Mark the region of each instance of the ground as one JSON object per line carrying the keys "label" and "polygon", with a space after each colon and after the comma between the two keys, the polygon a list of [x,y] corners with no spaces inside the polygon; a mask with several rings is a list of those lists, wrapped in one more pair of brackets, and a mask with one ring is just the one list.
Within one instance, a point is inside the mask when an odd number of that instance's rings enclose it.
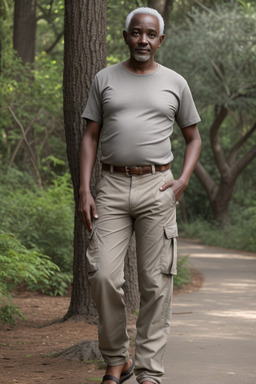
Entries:
{"label": "ground", "polygon": [[[54,357],[54,354],[64,350],[76,343],[86,340],[97,340],[97,326],[87,323],[82,320],[71,319],[65,322],[55,322],[61,320],[66,313],[69,306],[70,297],[51,297],[36,293],[28,292],[23,290],[15,293],[14,298],[14,302],[20,309],[26,318],[26,322],[19,321],[15,326],[0,325],[0,384],[44,384],[79,384],[100,383],[104,372],[104,363],[94,362],[69,361]],[[192,270],[192,278],[191,283],[179,290],[175,290],[175,295],[187,293],[200,288],[203,282],[203,277],[196,271]],[[136,319],[135,315],[130,315],[129,320],[129,327],[131,334],[135,334],[135,323]]]}

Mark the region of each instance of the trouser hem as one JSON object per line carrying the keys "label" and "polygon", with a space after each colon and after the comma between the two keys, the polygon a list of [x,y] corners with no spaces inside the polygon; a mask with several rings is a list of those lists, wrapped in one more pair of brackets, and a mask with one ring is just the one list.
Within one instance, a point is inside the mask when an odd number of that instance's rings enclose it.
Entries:
{"label": "trouser hem", "polygon": [[114,360],[113,362],[113,360],[109,360],[104,358],[104,361],[107,366],[112,366],[112,367],[121,365],[125,365],[129,360],[129,357],[125,359]]}

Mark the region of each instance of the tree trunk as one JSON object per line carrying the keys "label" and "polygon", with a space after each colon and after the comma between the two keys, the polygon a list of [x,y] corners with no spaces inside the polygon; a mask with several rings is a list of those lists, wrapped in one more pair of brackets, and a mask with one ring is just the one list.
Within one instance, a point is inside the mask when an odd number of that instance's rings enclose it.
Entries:
{"label": "tree trunk", "polygon": [[36,26],[36,0],[15,0],[14,13],[14,21],[13,44],[13,48],[17,51],[19,55],[22,59],[24,65],[27,63],[33,63],[35,56],[35,48]]}
{"label": "tree trunk", "polygon": [[[67,152],[74,189],[75,203],[74,255],[74,279],[70,306],[65,318],[81,314],[87,321],[96,322],[97,315],[92,299],[86,271],[85,254],[88,244],[86,233],[78,213],[79,193],[79,168],[80,146],[84,129],[84,124],[81,118],[81,114],[85,106],[92,80],[96,73],[106,65],[106,0],[99,1],[81,0],[75,3],[70,0],[66,0],[64,37],[65,41],[64,50],[64,118],[67,146]],[[135,243],[133,237],[125,261],[125,296],[128,309],[133,310],[138,308],[139,299],[137,277]],[[96,187],[101,177],[100,152],[99,148],[92,178],[91,185],[92,195],[96,196]]]}
{"label": "tree trunk", "polygon": [[164,20],[165,24],[166,28],[167,27],[169,22],[169,18],[173,5],[173,1],[175,0],[148,0],[148,6],[157,10],[162,16]]}
{"label": "tree trunk", "polygon": [[211,202],[213,212],[215,219],[219,221],[220,223],[222,228],[223,228],[228,225],[228,209],[230,200],[231,200],[234,188],[235,182],[232,181],[228,182],[225,180],[221,179],[218,190],[214,198]]}
{"label": "tree trunk", "polygon": [[[84,130],[84,123],[81,117],[88,95],[92,80],[97,72],[106,66],[106,0],[93,1],[89,0],[65,0],[64,53],[64,75],[63,79],[64,97],[64,120],[67,148],[67,155],[74,188],[75,206],[74,254],[74,277],[70,307],[65,317],[68,318],[75,315],[81,315],[87,320],[96,322],[96,311],[92,300],[86,271],[85,252],[88,245],[88,240],[83,226],[78,213],[79,193],[79,167],[80,145]],[[100,177],[100,169],[99,160],[97,159],[92,179],[92,193],[95,194],[95,187]]]}
{"label": "tree trunk", "polygon": [[[33,63],[35,58],[36,30],[36,0],[25,0],[23,1],[15,0],[14,11],[14,20],[13,43],[13,47],[21,58],[24,66],[28,63]],[[31,153],[35,160],[33,169],[34,177],[41,189],[42,187],[41,177],[38,172],[35,172],[35,165],[38,169],[35,140],[34,131],[33,126],[26,135],[27,145],[24,146],[23,161],[23,168],[30,167],[31,157]],[[27,110],[27,113],[34,114],[34,110]],[[31,74],[31,82],[35,81]],[[22,79],[16,78],[17,82]]]}
{"label": "tree trunk", "polygon": [[235,183],[237,177],[227,177],[227,174],[224,173],[221,178],[218,186],[209,174],[205,169],[199,161],[195,169],[195,173],[197,177],[205,189],[208,195],[211,205],[213,214],[215,219],[219,221],[222,227],[225,227],[228,223],[228,209],[230,200],[231,200]]}

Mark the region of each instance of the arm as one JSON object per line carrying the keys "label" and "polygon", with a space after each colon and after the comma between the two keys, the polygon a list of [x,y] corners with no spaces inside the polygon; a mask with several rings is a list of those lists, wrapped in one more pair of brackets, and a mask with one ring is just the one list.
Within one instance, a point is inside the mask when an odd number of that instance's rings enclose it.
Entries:
{"label": "arm", "polygon": [[96,207],[94,200],[91,194],[90,187],[91,176],[96,158],[100,132],[101,126],[99,123],[92,121],[88,120],[86,130],[82,142],[80,160],[80,184],[79,193],[80,197],[79,204],[79,212],[82,220],[87,230],[92,231],[91,212],[95,219],[98,218]]}
{"label": "arm", "polygon": [[160,187],[161,192],[168,188],[172,189],[175,195],[177,202],[183,192],[188,185],[190,178],[196,165],[200,155],[202,143],[201,140],[197,125],[192,125],[181,129],[186,144],[183,167],[180,177],[176,180],[172,180]]}

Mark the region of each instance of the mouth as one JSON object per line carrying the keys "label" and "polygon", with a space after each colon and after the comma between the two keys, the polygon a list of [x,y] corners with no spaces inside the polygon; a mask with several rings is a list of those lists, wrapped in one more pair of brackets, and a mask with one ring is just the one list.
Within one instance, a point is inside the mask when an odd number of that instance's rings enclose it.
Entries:
{"label": "mouth", "polygon": [[143,54],[149,54],[150,52],[150,50],[149,49],[137,48],[134,50],[138,53]]}

